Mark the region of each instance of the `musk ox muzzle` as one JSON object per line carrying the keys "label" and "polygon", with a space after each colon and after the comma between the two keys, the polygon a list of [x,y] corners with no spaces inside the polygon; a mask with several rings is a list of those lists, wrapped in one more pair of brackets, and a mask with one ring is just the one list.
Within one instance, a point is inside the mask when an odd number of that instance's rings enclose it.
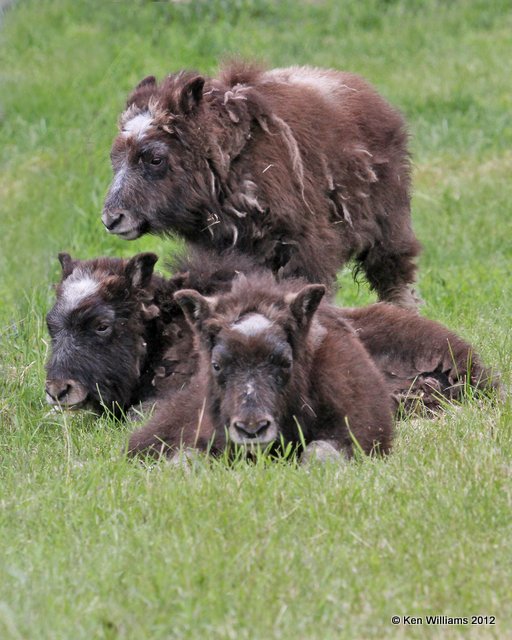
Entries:
{"label": "musk ox muzzle", "polygon": [[46,399],[48,403],[54,406],[70,409],[79,409],[84,405],[88,398],[88,390],[79,382],[72,379],[47,379],[45,387],[46,395]]}
{"label": "musk ox muzzle", "polygon": [[105,207],[102,214],[102,221],[106,229],[109,233],[117,235],[127,240],[133,240],[141,236],[144,232],[144,226],[140,221],[139,217],[134,215],[132,212],[126,209]]}
{"label": "musk ox muzzle", "polygon": [[275,441],[278,435],[277,424],[269,414],[261,416],[235,417],[230,422],[228,430],[228,434],[231,441],[239,445],[267,445]]}

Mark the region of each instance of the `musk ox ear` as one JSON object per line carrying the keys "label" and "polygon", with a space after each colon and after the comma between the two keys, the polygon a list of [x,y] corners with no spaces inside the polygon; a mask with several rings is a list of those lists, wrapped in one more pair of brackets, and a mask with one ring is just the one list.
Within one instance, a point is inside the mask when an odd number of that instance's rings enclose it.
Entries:
{"label": "musk ox ear", "polygon": [[160,315],[160,310],[158,306],[154,304],[146,304],[142,303],[141,307],[142,315],[144,320],[148,321],[152,320]]}
{"label": "musk ox ear", "polygon": [[153,274],[154,266],[158,259],[156,254],[147,252],[138,254],[128,261],[125,272],[126,276],[130,283],[132,288],[147,288]]}
{"label": "musk ox ear", "polygon": [[203,95],[203,89],[205,82],[204,76],[196,76],[189,80],[183,87],[179,102],[181,110],[187,114],[193,111],[197,107],[201,100]]}
{"label": "musk ox ear", "polygon": [[156,85],[156,80],[155,76],[151,75],[146,77],[142,80],[139,83],[135,88],[134,91],[136,91],[144,87],[148,86],[155,87]]}
{"label": "musk ox ear", "polygon": [[184,289],[174,293],[174,298],[181,308],[187,320],[192,327],[200,331],[207,320],[211,317],[212,311],[212,304],[210,300],[203,296],[193,289]]}
{"label": "musk ox ear", "polygon": [[74,266],[74,262],[69,253],[62,252],[58,254],[58,258],[62,268],[62,279],[66,278],[73,272]]}
{"label": "musk ox ear", "polygon": [[148,76],[141,80],[129,96],[126,103],[126,107],[136,104],[137,106],[142,107],[148,102],[149,98],[156,88],[156,78],[153,76]]}
{"label": "musk ox ear", "polygon": [[292,314],[297,321],[300,327],[304,327],[308,326],[311,319],[318,307],[325,293],[326,289],[325,285],[314,284],[312,285],[307,285],[296,294],[290,301],[290,307]]}

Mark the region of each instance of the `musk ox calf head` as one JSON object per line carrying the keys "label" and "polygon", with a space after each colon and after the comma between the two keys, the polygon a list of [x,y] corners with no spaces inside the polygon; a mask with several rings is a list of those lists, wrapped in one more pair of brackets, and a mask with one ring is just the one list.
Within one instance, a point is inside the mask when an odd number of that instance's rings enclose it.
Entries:
{"label": "musk ox calf head", "polygon": [[151,302],[150,284],[157,256],[151,253],[142,253],[129,260],[103,258],[87,261],[73,260],[68,253],[60,253],[59,258],[62,268],[62,278],[57,287],[57,301],[47,315],[47,324],[51,339],[51,353],[47,364],[46,397],[50,404],[74,409],[88,407],[97,410],[104,406],[110,409],[128,406],[139,384],[141,371],[147,355],[147,345],[144,335],[146,325],[159,311]]}
{"label": "musk ox calf head", "polygon": [[194,230],[197,222],[190,212],[202,204],[206,194],[210,193],[213,184],[205,182],[205,147],[207,141],[201,127],[200,109],[204,79],[195,73],[183,72],[168,78],[166,83],[157,90],[155,78],[151,76],[141,82],[128,100],[127,107],[120,120],[120,131],[113,144],[111,158],[114,177],[105,200],[102,221],[108,231],[129,240],[134,239],[147,232],[162,232],[176,228],[186,235],[188,229]]}
{"label": "musk ox calf head", "polygon": [[282,435],[288,440],[293,440],[296,426],[289,414],[301,394],[307,395],[307,389],[302,389],[305,383],[302,372],[306,338],[311,320],[325,292],[324,285],[308,285],[280,300],[269,299],[266,304],[240,314],[240,309],[229,300],[222,300],[216,308],[212,301],[191,290],[181,291],[174,295],[190,323],[199,334],[204,357],[208,361],[210,405],[218,428],[218,436],[222,437],[225,428],[232,443],[248,446],[271,444]]}

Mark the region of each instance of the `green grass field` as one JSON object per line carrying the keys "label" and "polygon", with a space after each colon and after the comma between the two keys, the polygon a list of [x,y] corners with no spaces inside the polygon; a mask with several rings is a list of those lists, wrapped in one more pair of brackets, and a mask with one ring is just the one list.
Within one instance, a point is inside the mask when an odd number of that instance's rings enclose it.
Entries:
{"label": "green grass field", "polygon": [[[262,59],[270,65],[309,64],[347,69],[364,75],[405,114],[410,126],[414,166],[413,224],[423,245],[419,286],[426,303],[421,312],[448,325],[475,344],[485,361],[501,371],[506,385],[512,369],[512,95],[510,88],[512,10],[509,1],[366,0],[282,2],[263,0],[110,3],[97,0],[20,0],[0,16],[0,639],[217,639],[512,638],[511,584],[512,580],[512,405],[479,401],[451,407],[439,420],[408,420],[397,424],[395,452],[386,460],[362,460],[343,467],[314,467],[308,471],[291,464],[198,463],[189,475],[163,464],[148,468],[125,460],[121,452],[131,426],[110,419],[48,412],[44,399],[44,362],[49,344],[44,322],[59,272],[56,253],[65,250],[80,258],[153,250],[165,257],[172,243],[152,236],[128,243],[104,233],[100,220],[101,203],[110,179],[109,148],[126,94],[142,76],[189,67],[213,73],[221,57],[231,53]],[[348,269],[340,277],[339,303],[358,306],[374,299],[364,284],[354,285]],[[495,616],[496,625],[426,626],[426,615]],[[392,625],[391,616],[423,616],[424,625]]]}

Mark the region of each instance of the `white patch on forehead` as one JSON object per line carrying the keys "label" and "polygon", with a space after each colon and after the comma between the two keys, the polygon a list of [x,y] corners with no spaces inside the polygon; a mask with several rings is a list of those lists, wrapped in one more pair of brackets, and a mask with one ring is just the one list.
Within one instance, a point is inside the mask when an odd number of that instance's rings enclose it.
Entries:
{"label": "white patch on forehead", "polygon": [[246,316],[241,320],[231,325],[231,329],[232,329],[247,336],[254,336],[264,331],[272,325],[272,322],[262,314],[254,313]]}
{"label": "white patch on forehead", "polygon": [[61,300],[67,310],[75,308],[85,299],[96,293],[99,289],[100,285],[98,281],[93,278],[90,274],[79,271],[73,273],[70,277],[65,280],[62,286],[61,294],[62,294]]}
{"label": "white patch on forehead", "polygon": [[153,116],[148,111],[138,114],[133,117],[123,124],[122,134],[126,137],[131,136],[135,136],[139,139],[143,137],[147,131],[154,123]]}

